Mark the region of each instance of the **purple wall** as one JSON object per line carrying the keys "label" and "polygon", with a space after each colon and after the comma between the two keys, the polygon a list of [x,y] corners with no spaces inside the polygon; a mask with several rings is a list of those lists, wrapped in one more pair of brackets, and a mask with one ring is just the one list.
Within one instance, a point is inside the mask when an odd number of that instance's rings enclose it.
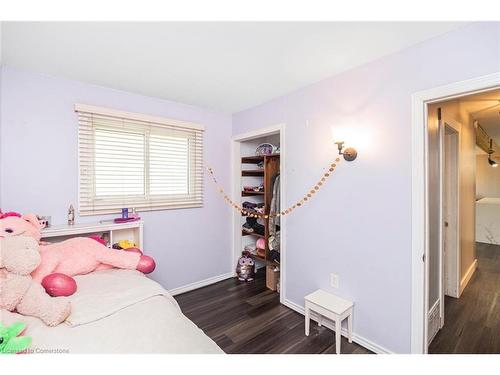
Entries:
{"label": "purple wall", "polygon": [[[329,290],[329,273],[340,274],[340,288],[334,292],[355,301],[354,329],[357,334],[394,352],[410,352],[411,285],[411,94],[417,91],[494,72],[500,70],[500,27],[497,22],[471,25],[323,81],[233,116],[233,135],[279,123],[286,123],[286,199],[288,204],[295,202],[320,176],[335,154],[330,127],[350,127],[354,132],[353,146],[357,146],[360,154],[354,164],[343,163],[317,197],[288,217],[286,299],[302,306],[304,295],[318,288]],[[206,126],[205,157],[216,169],[221,183],[229,188],[231,117],[190,106],[77,82],[30,73],[4,67],[1,72],[0,145],[0,207],[8,210],[33,211],[52,215],[55,223],[65,223],[67,205],[77,202],[77,124],[72,105],[78,102],[202,123]],[[206,179],[204,208],[144,213],[146,250],[157,258],[159,267],[152,276],[170,289],[232,271],[230,243],[231,213]],[[96,221],[102,217],[84,217],[78,221]]]}
{"label": "purple wall", "polygon": [[[1,89],[0,170],[0,207],[5,210],[51,214],[55,224],[65,223],[67,209],[70,203],[78,204],[77,118],[73,110],[75,103],[83,103],[195,122],[205,124],[205,159],[214,166],[221,183],[228,187],[231,117],[194,107],[106,88],[26,72],[4,67],[2,71]],[[205,199],[203,208],[160,211],[141,213],[144,220],[144,238],[146,251],[156,258],[158,266],[152,277],[169,289],[174,288],[232,271],[230,241],[230,211],[209,181],[205,180]],[[76,218],[79,222],[100,220],[104,217],[88,217]]]}
{"label": "purple wall", "polygon": [[279,123],[286,123],[286,202],[291,205],[315,182],[335,155],[330,128],[350,127],[354,135],[353,146],[358,146],[359,158],[352,164],[343,162],[328,183],[314,199],[288,217],[286,245],[287,258],[286,273],[286,299],[302,306],[305,295],[319,288],[334,291],[329,285],[329,273],[340,274],[340,288],[334,292],[355,301],[354,326],[355,333],[387,349],[401,353],[410,351],[411,295],[411,94],[417,91],[500,71],[500,23],[473,24],[310,86],[233,116],[233,135]]}

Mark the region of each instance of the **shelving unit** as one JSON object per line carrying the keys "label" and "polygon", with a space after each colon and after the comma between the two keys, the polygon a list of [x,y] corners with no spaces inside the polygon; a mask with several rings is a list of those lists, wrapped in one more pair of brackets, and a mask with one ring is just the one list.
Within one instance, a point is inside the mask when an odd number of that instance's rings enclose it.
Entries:
{"label": "shelving unit", "polygon": [[[264,203],[264,213],[269,215],[273,191],[273,185],[275,177],[280,173],[280,154],[271,154],[273,155],[255,156],[245,156],[241,157],[241,162],[242,166],[241,175],[243,179],[243,186],[245,177],[261,177],[264,187],[264,191],[241,191],[241,197],[253,197],[260,200]],[[265,242],[265,256],[251,255],[256,262],[260,263],[266,267],[266,284],[269,289],[276,290],[276,282],[271,279],[273,275],[273,269],[279,264],[270,259],[269,252],[269,219],[264,219],[264,234],[248,233],[242,230],[242,237],[251,236],[256,239],[263,238]],[[262,163],[262,169],[257,169],[255,165]],[[242,214],[243,218],[247,216]]]}
{"label": "shelving unit", "polygon": [[103,221],[96,223],[83,223],[71,225],[57,225],[42,229],[42,240],[55,243],[63,241],[76,236],[83,236],[87,237],[91,235],[97,235],[105,239],[109,248],[114,243],[123,240],[128,240],[136,244],[143,250],[143,220],[131,222],[118,224],[111,221]]}

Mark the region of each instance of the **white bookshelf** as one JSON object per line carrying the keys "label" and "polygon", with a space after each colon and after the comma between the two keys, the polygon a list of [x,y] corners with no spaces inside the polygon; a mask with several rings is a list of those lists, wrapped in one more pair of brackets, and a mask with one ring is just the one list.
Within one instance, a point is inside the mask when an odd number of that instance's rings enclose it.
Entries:
{"label": "white bookshelf", "polygon": [[133,222],[117,224],[112,221],[103,221],[95,223],[82,223],[71,225],[57,225],[42,229],[42,240],[50,242],[59,242],[77,236],[83,236],[87,237],[93,235],[98,235],[103,237],[108,242],[109,246],[121,240],[128,240],[134,243],[143,251],[143,220]]}

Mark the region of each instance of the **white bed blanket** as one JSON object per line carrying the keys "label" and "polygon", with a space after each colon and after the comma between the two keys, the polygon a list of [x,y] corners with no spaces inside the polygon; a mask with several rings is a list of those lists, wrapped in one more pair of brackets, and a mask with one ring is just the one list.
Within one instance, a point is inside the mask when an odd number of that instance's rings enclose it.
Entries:
{"label": "white bed blanket", "polygon": [[71,297],[72,307],[72,314],[67,318],[67,323],[72,326],[76,326],[89,323],[108,316],[134,304],[148,299],[155,296],[163,296],[178,309],[177,303],[160,284],[153,282],[139,272],[134,270],[107,270],[88,275],[75,277],[78,287],[77,292]]}
{"label": "white bed blanket", "polygon": [[66,322],[56,327],[48,327],[38,319],[2,311],[0,318],[5,325],[19,320],[28,324],[25,334],[34,338],[30,350],[34,353],[222,353],[221,349],[192,322],[184,316],[175,300],[158,284],[136,271],[122,270],[107,270],[76,277],[79,291],[70,297],[72,304],[72,313]]}

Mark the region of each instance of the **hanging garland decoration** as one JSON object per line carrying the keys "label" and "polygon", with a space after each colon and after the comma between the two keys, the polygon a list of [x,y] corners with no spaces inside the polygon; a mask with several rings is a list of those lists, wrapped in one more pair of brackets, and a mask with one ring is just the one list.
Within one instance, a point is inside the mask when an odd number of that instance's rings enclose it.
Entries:
{"label": "hanging garland decoration", "polygon": [[223,196],[224,199],[230,206],[244,215],[251,217],[268,219],[268,218],[284,216],[289,214],[297,208],[302,206],[315,195],[326,182],[327,179],[332,175],[341,159],[337,157],[334,162],[329,165],[327,173],[326,171],[321,178],[301,199],[291,206],[279,212],[268,214],[261,213],[251,210],[249,210],[234,202],[218,183],[214,172],[211,167],[206,167],[214,183],[218,188],[219,193]]}

